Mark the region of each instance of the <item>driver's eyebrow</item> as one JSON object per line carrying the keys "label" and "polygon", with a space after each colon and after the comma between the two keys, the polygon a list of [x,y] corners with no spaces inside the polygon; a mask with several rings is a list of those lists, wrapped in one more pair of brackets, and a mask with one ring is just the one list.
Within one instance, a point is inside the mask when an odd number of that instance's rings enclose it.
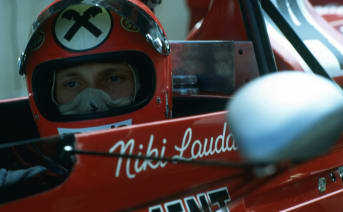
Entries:
{"label": "driver's eyebrow", "polygon": [[112,65],[107,68],[112,68],[121,70],[124,69],[128,69],[129,68],[127,63],[119,63],[115,64],[110,64]]}
{"label": "driver's eyebrow", "polygon": [[72,71],[70,71],[64,70],[66,71],[62,71],[59,73],[57,72],[56,76],[61,77],[71,77],[80,76],[80,74],[76,72]]}
{"label": "driver's eyebrow", "polygon": [[79,76],[79,74],[75,73],[69,73],[65,74],[60,75],[62,76]]}
{"label": "driver's eyebrow", "polygon": [[112,67],[104,68],[101,72],[105,74],[110,73],[116,72],[123,73],[128,73],[129,70],[125,67],[121,66],[122,67]]}

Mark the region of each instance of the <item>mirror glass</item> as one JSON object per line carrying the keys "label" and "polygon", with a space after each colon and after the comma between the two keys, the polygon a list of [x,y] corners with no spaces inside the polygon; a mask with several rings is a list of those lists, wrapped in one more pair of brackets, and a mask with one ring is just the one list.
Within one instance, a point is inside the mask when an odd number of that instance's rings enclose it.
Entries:
{"label": "mirror glass", "polygon": [[232,100],[228,105],[228,120],[232,132],[243,156],[248,160],[256,162],[277,162],[283,160],[302,161],[323,154],[329,150],[337,140],[341,133],[343,126],[343,94],[341,88],[333,82],[321,76],[309,73],[290,71],[285,71],[266,75],[256,79],[247,84],[237,91]]}

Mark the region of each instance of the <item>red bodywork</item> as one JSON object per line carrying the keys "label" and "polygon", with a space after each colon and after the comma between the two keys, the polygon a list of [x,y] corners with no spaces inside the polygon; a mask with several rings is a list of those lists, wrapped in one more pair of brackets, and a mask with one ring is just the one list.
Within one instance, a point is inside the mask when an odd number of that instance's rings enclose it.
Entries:
{"label": "red bodywork", "polygon": [[[20,211],[24,208],[29,208],[33,211],[98,211],[139,210],[146,211],[143,206],[159,206],[163,208],[179,199],[184,207],[187,207],[186,198],[219,189],[227,188],[231,200],[237,199],[245,187],[254,186],[244,193],[244,198],[235,203],[230,211],[273,211],[295,209],[329,211],[338,211],[342,208],[341,201],[343,189],[342,181],[335,170],[342,165],[343,143],[339,142],[330,154],[293,167],[266,182],[254,178],[243,169],[237,168],[210,167],[193,165],[173,164],[162,162],[150,162],[146,161],[109,158],[98,156],[91,156],[79,155],[73,171],[65,183],[49,191],[6,204],[1,207],[1,211]],[[129,154],[144,154],[159,157],[182,156],[186,158],[213,160],[236,161],[240,160],[237,146],[227,128],[226,118],[226,112],[217,112],[192,117],[158,122],[87,134],[77,135],[77,149],[108,152],[113,148]],[[327,182],[327,190],[321,194],[317,189],[319,177],[324,177]],[[333,173],[336,181],[331,180],[328,173]],[[256,182],[262,186],[255,191]]]}
{"label": "red bodywork", "polygon": [[[186,164],[177,164],[162,162],[145,161],[136,159],[121,159],[99,156],[77,155],[77,161],[70,175],[64,183],[48,191],[1,205],[0,211],[21,211],[25,208],[31,211],[119,211],[123,210],[142,211],[190,211],[191,203],[196,203],[198,210],[205,206],[203,200],[208,201],[212,200],[213,209],[218,209],[220,204],[229,202],[230,211],[341,211],[343,207],[343,181],[337,170],[343,165],[343,139],[340,140],[330,153],[301,164],[294,165],[271,179],[260,179],[253,176],[250,171],[242,168],[214,167]],[[159,157],[169,157],[180,156],[193,159],[202,160],[243,161],[239,155],[239,148],[235,143],[229,129],[226,119],[227,111],[215,112],[141,124],[103,131],[76,135],[76,147],[81,150],[104,152],[118,152]],[[241,20],[239,9],[236,1],[216,0],[213,9],[222,9],[223,12],[216,12],[208,13],[208,18],[219,20],[218,24],[226,23],[226,18],[233,20]],[[274,49],[279,67],[286,67],[298,70],[299,66],[293,58],[277,52],[276,43]],[[221,39],[228,38],[223,32],[228,33],[233,39],[240,35],[241,40],[247,40],[244,31],[229,31],[237,34],[231,34],[226,31],[216,31],[217,24],[207,25],[205,19],[203,25],[211,27],[203,31],[210,33],[220,33]],[[189,38],[195,35],[197,39],[212,39],[194,30]],[[323,192],[318,190],[319,180],[324,178],[326,182],[326,188]],[[227,192],[227,199],[215,199],[216,192]],[[224,17],[231,8],[235,8],[235,17]],[[236,21],[237,25],[244,24]]]}

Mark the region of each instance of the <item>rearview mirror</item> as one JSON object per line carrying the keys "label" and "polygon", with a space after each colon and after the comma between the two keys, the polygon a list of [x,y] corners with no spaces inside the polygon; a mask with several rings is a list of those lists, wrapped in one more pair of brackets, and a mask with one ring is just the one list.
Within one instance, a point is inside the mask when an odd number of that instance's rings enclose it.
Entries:
{"label": "rearview mirror", "polygon": [[238,90],[232,99],[228,106],[228,119],[231,130],[243,156],[248,160],[254,162],[276,162],[284,160],[301,161],[326,153],[338,139],[343,129],[343,96],[342,89],[332,81],[315,74],[309,73],[290,71],[285,71],[266,75],[250,82]]}

